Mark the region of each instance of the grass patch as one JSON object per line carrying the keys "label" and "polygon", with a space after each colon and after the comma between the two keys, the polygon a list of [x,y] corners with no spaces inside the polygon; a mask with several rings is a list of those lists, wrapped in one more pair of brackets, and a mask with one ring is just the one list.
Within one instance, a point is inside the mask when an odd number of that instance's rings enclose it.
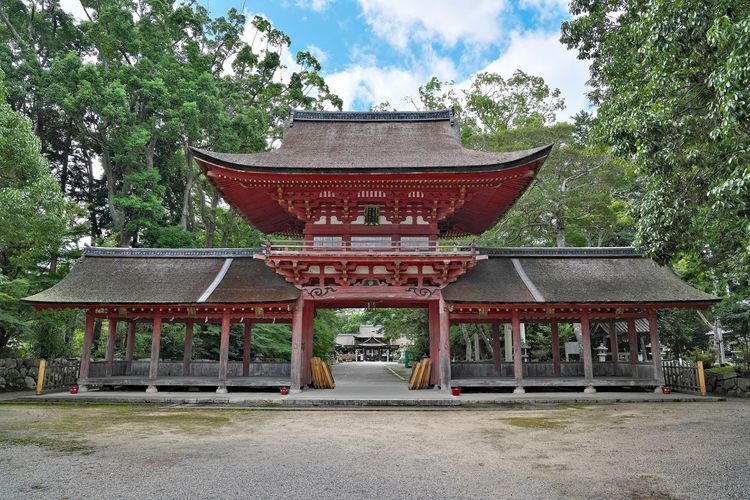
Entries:
{"label": "grass patch", "polygon": [[66,440],[48,437],[29,437],[9,436],[0,434],[0,445],[21,446],[35,446],[48,449],[59,452],[88,454],[93,452],[93,447],[81,441],[75,440]]}
{"label": "grass patch", "polygon": [[718,375],[732,373],[736,373],[737,371],[737,367],[733,366],[716,366],[718,367],[713,367],[707,370],[710,373]]}
{"label": "grass patch", "polygon": [[555,418],[545,417],[509,417],[509,418],[500,419],[510,425],[517,427],[532,429],[557,429],[564,428],[567,422]]}

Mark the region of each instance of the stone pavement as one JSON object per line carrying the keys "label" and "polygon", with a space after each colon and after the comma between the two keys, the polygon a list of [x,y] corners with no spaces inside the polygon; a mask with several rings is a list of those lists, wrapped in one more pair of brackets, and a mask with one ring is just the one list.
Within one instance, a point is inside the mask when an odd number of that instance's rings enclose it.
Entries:
{"label": "stone pavement", "polygon": [[359,407],[449,407],[538,406],[579,403],[590,404],[605,404],[625,402],[710,402],[722,400],[716,397],[674,393],[666,395],[649,392],[600,392],[585,395],[582,391],[515,394],[504,392],[469,392],[457,397],[451,396],[449,392],[432,389],[413,391],[408,390],[406,381],[398,377],[394,372],[405,378],[409,372],[395,363],[368,362],[364,363],[343,363],[334,365],[333,374],[336,386],[333,390],[307,389],[299,393],[283,396],[277,392],[230,392],[226,394],[217,394],[213,392],[173,392],[161,391],[155,394],[147,394],[142,391],[93,391],[74,395],[64,392],[35,396],[31,394],[17,397],[22,400],[43,401],[60,401],[102,403],[136,403],[218,405],[253,407],[287,408],[334,407],[344,408]]}

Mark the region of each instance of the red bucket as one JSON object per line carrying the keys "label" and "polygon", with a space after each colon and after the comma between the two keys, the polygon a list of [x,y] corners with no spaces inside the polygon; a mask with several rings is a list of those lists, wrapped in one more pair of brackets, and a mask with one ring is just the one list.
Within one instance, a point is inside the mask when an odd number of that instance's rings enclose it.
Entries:
{"label": "red bucket", "polygon": [[453,387],[452,386],[451,391],[452,396],[460,396],[461,392],[461,388],[459,387]]}
{"label": "red bucket", "polygon": [[289,393],[289,387],[280,387],[280,394],[283,395],[288,395]]}
{"label": "red bucket", "polygon": [[78,394],[79,390],[79,386],[77,385],[71,385],[69,389],[70,394]]}
{"label": "red bucket", "polygon": [[672,394],[671,393],[672,391],[670,386],[662,386],[662,393],[666,395]]}

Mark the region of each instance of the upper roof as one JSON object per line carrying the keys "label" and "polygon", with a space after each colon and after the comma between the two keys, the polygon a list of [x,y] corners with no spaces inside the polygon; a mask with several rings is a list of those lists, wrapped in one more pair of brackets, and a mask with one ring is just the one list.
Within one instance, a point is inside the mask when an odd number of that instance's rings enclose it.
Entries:
{"label": "upper roof", "polygon": [[83,256],[64,279],[48,289],[23,300],[38,305],[68,304],[95,305],[163,304],[213,304],[290,302],[297,299],[300,292],[253,255],[261,250],[251,249],[133,249],[88,247]]}
{"label": "upper roof", "polygon": [[282,171],[292,173],[342,173],[365,170],[372,173],[429,171],[437,172],[489,171],[522,165],[546,157],[552,145],[524,151],[493,153],[466,149],[461,146],[458,125],[454,122],[452,109],[436,111],[402,112],[350,112],[294,111],[280,147],[273,151],[248,154],[217,153],[199,149],[193,150],[197,159],[233,169],[256,171]]}
{"label": "upper roof", "polygon": [[669,268],[642,257],[630,248],[505,248],[501,249],[478,249],[480,253],[490,255],[488,259],[480,261],[456,282],[448,286],[443,292],[446,302],[485,303],[572,304],[576,303],[599,304],[672,304],[707,303],[716,302],[718,298],[696,289],[684,282]]}

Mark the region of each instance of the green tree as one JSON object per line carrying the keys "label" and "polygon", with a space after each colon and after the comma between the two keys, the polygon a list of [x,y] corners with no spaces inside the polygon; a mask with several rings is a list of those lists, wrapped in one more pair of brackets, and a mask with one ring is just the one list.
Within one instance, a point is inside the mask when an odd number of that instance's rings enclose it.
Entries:
{"label": "green tree", "polygon": [[748,290],[750,271],[750,146],[750,105],[750,3],[725,0],[706,2],[699,0],[656,0],[652,2],[575,0],[569,5],[574,18],[562,25],[562,40],[568,47],[577,49],[581,58],[591,60],[592,101],[599,107],[594,130],[599,140],[623,158],[635,161],[642,195],[635,207],[637,223],[636,244],[658,262],[666,262],[687,254],[713,274],[716,292]]}

